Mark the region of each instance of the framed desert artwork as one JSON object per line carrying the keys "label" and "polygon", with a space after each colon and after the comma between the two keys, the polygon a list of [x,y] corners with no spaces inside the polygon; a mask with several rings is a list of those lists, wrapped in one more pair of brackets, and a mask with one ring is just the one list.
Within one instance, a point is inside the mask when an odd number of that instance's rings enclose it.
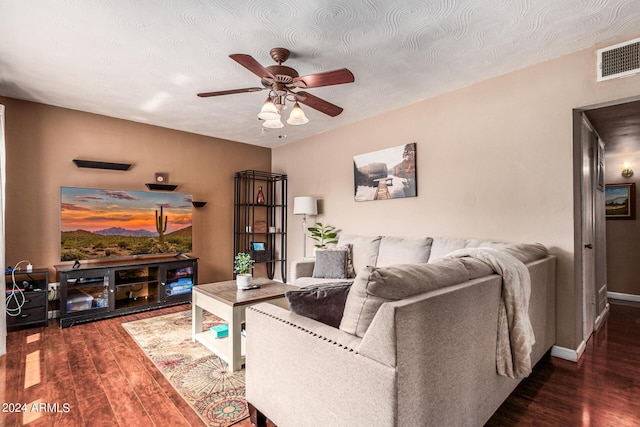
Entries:
{"label": "framed desert artwork", "polygon": [[417,197],[416,164],[416,143],[407,144],[369,153],[354,156],[354,182],[355,202],[411,197]]}
{"label": "framed desert artwork", "polygon": [[635,219],[635,183],[626,183],[624,184],[607,184],[605,190],[605,210],[607,219]]}

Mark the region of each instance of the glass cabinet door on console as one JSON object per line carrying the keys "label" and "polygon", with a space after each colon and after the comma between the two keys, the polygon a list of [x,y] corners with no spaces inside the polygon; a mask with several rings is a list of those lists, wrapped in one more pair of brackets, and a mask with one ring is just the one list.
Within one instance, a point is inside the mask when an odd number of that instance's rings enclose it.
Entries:
{"label": "glass cabinet door on console", "polygon": [[130,268],[115,270],[114,295],[114,309],[122,309],[137,306],[157,303],[160,301],[159,294],[160,281],[159,280],[159,266],[150,267]]}
{"label": "glass cabinet door on console", "polygon": [[193,286],[197,284],[197,264],[190,261],[183,261],[174,263],[162,267],[163,270],[161,274],[165,281],[161,284],[163,289],[161,296],[162,301],[191,301],[191,294]]}
{"label": "glass cabinet door on console", "polygon": [[108,268],[103,270],[83,271],[71,272],[66,279],[66,292],[61,294],[61,317],[79,315],[85,315],[90,312],[103,311],[107,311],[113,305],[109,285],[110,281]]}

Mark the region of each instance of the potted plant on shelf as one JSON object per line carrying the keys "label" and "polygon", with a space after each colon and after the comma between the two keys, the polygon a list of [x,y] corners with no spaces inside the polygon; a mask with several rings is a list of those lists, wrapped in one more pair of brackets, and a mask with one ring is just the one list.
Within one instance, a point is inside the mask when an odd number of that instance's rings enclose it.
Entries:
{"label": "potted plant on shelf", "polygon": [[317,242],[314,250],[319,249],[326,249],[327,245],[334,244],[338,243],[337,237],[338,233],[335,227],[317,222],[314,227],[309,227],[308,230],[311,234],[310,238]]}
{"label": "potted plant on shelf", "polygon": [[234,259],[234,270],[233,270],[236,275],[236,284],[238,289],[245,289],[249,288],[252,284],[252,279],[251,270],[255,261],[251,258],[249,254],[240,252],[236,255]]}

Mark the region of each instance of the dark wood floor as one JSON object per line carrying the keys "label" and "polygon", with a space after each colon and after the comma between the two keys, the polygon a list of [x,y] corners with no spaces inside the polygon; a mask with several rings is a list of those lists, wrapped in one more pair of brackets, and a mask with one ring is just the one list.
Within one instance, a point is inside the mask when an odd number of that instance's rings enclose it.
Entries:
{"label": "dark wood floor", "polygon": [[611,312],[605,322],[589,341],[579,364],[548,356],[537,364],[532,375],[522,381],[516,390],[494,415],[486,426],[617,426],[640,426],[640,304],[611,300]]}
{"label": "dark wood floor", "polygon": [[[9,333],[7,341],[8,354],[0,359],[0,402],[6,411],[10,404],[45,404],[40,412],[0,413],[0,426],[200,426],[205,425],[174,390],[119,324],[125,322],[187,309],[189,304],[160,310],[78,325],[62,330],[55,325],[25,329]],[[610,317],[589,342],[583,358],[578,364],[550,357],[544,358],[489,421],[488,426],[640,426],[640,305],[612,304]],[[239,427],[251,427],[248,419],[235,425]]]}

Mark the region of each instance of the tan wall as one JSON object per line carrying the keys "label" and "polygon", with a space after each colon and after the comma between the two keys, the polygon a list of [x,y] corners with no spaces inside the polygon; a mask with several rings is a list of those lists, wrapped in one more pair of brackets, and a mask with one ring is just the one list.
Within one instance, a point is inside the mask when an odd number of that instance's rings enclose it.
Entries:
{"label": "tan wall", "polygon": [[[636,182],[636,195],[635,194],[636,220],[606,220],[607,240],[606,244],[607,252],[607,279],[608,291],[640,296],[640,283],[638,279],[640,275],[640,225],[640,212],[637,205],[640,201],[640,185],[637,181],[640,171],[640,152],[617,153],[612,155],[606,155],[605,173],[605,179],[608,184],[628,183]],[[620,175],[625,161],[629,162],[635,173],[631,178],[625,178]]]}
{"label": "tan wall", "polygon": [[[572,109],[640,94],[640,75],[596,84],[595,49],[590,49],[490,80],[302,141],[273,150],[273,172],[287,172],[289,179],[290,207],[294,196],[313,195],[323,199],[323,213],[316,218],[350,233],[466,237],[523,242],[543,242],[558,258],[557,344],[575,350],[582,339],[582,294],[580,285],[574,280],[573,159]],[[356,203],[353,198],[353,156],[411,142],[417,142],[418,198]],[[289,259],[302,257],[301,218],[290,214]]]}
{"label": "tan wall", "polygon": [[[6,261],[9,266],[23,259],[29,259],[35,267],[53,267],[60,260],[60,186],[67,186],[148,191],[144,183],[153,182],[154,172],[168,172],[170,183],[180,185],[175,191],[194,195],[194,199],[208,202],[205,207],[193,210],[193,254],[199,257],[199,281],[203,283],[231,278],[233,261],[233,175],[236,171],[251,169],[270,171],[271,149],[213,138],[82,112],[0,97],[0,102],[6,106],[7,177],[6,220]],[[105,161],[133,163],[133,167],[125,172],[77,168],[71,161],[75,158]]]}

